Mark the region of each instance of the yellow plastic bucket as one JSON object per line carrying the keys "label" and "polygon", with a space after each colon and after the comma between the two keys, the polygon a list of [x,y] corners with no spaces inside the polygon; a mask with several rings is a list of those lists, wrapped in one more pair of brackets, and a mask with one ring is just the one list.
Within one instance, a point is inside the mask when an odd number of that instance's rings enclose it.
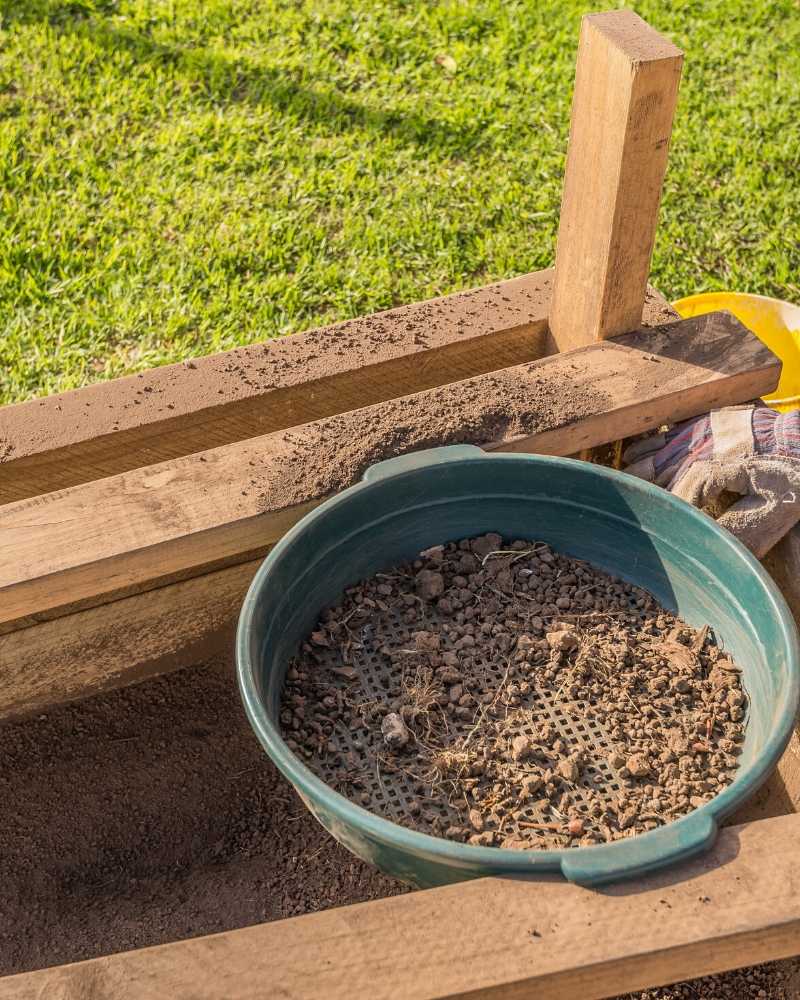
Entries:
{"label": "yellow plastic bucket", "polygon": [[783,363],[781,378],[775,393],[764,399],[770,406],[783,412],[800,407],[800,306],[764,296],[741,293],[720,292],[692,295],[679,300],[672,304],[683,319],[719,310],[726,310],[732,313],[760,339]]}

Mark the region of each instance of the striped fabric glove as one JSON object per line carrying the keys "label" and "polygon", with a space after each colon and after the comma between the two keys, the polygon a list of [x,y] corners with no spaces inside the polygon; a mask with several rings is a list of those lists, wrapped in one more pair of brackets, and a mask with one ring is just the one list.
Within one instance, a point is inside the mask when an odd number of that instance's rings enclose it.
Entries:
{"label": "striped fabric glove", "polygon": [[724,509],[718,518],[719,523],[734,534],[757,556],[764,556],[800,519],[800,409],[781,414],[760,403],[718,410],[675,426],[667,432],[635,441],[623,454],[627,472],[661,485],[699,508]]}

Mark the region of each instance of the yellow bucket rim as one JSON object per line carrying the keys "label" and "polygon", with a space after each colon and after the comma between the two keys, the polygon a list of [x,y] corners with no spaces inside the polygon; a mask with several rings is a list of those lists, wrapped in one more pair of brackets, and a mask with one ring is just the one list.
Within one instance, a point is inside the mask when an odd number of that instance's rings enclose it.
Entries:
{"label": "yellow bucket rim", "polygon": [[[784,411],[800,408],[800,392],[795,391],[800,381],[800,305],[772,297],[752,293],[717,291],[694,294],[674,301],[673,306],[683,319],[721,309],[730,311],[762,340],[782,361],[783,370],[777,391],[783,388],[785,394],[764,396],[764,400],[772,407]],[[790,334],[797,347],[786,350],[786,341],[776,342],[784,334]],[[761,314],[757,316],[751,315],[755,311]]]}

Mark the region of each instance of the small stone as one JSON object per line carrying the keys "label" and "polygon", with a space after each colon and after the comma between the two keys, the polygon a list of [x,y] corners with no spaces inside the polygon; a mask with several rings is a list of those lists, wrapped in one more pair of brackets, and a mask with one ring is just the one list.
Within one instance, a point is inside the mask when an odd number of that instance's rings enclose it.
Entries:
{"label": "small stone", "polygon": [[469,812],[468,816],[470,824],[476,832],[482,832],[484,829],[484,819],[482,813],[477,809],[472,808]]}
{"label": "small stone", "polygon": [[480,563],[476,556],[468,552],[463,553],[456,566],[459,573],[468,575],[477,572],[480,568]]}
{"label": "small stone", "polygon": [[738,683],[739,672],[726,657],[720,657],[710,672],[708,679],[713,689],[729,689],[735,687]]}
{"label": "small stone", "polygon": [[637,778],[645,777],[650,774],[650,764],[646,756],[642,754],[633,754],[627,760],[625,766],[632,777]]}
{"label": "small stone", "polygon": [[381,724],[381,733],[388,748],[395,750],[404,748],[409,742],[411,738],[411,733],[400,715],[392,711],[383,718]]}
{"label": "small stone", "polygon": [[510,835],[501,842],[502,849],[521,850],[529,849],[534,846],[534,845],[516,835]]}
{"label": "small stone", "polygon": [[442,561],[444,554],[444,545],[436,545],[420,552],[420,559],[431,561],[438,563]]}
{"label": "small stone", "polygon": [[728,705],[734,708],[742,707],[745,699],[743,693],[739,690],[732,690],[728,692],[726,700]]}
{"label": "small stone", "polygon": [[577,634],[572,630],[566,629],[546,633],[546,640],[551,649],[558,651],[570,651],[578,647],[580,640]]}
{"label": "small stone", "polygon": [[476,846],[493,846],[495,841],[495,833],[491,831],[483,831],[485,832],[473,834],[469,839],[469,844]]}
{"label": "small stone", "polygon": [[471,541],[471,548],[474,554],[481,560],[485,558],[491,553],[502,549],[502,536],[496,533],[489,533]]}
{"label": "small stone", "polygon": [[521,796],[526,799],[534,796],[543,786],[543,780],[539,775],[531,774],[524,777],[520,783],[521,791]]}
{"label": "small stone", "polygon": [[441,643],[441,638],[439,634],[434,633],[427,631],[416,631],[412,637],[415,643],[416,649],[422,652],[434,652],[439,650]]}
{"label": "small stone", "polygon": [[584,831],[584,825],[582,820],[578,818],[569,819],[567,826],[567,831],[571,837],[581,837]]}
{"label": "small stone", "polygon": [[565,780],[571,783],[578,781],[580,772],[579,766],[577,761],[573,756],[561,761],[556,765],[555,772],[557,774]]}

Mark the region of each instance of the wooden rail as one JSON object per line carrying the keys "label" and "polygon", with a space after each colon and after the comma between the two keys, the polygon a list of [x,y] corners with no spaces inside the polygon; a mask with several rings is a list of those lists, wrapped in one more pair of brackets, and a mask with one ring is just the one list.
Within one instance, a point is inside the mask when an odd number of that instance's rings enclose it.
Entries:
{"label": "wooden rail", "polygon": [[[258,435],[543,356],[552,288],[552,270],[544,270],[498,283],[291,336],[151,370],[144,373],[0,409],[0,502],[22,499]],[[667,304],[651,295],[656,318]]]}
{"label": "wooden rail", "polygon": [[[548,352],[547,319],[551,304],[552,270],[547,269],[471,290],[267,342],[252,345],[0,409],[0,504],[26,498],[288,427],[542,357]],[[653,325],[675,319],[675,314],[657,290],[648,288],[644,324]]]}
{"label": "wooden rail", "polygon": [[0,628],[6,631],[236,562],[243,562],[261,553],[324,497],[353,483],[371,463],[397,453],[466,440],[489,447],[563,455],[689,416],[709,407],[735,403],[773,390],[781,369],[774,355],[728,313],[718,313],[636,333],[607,342],[295,428],[290,433],[278,432],[0,507],[0,530],[5,543],[0,562]]}
{"label": "wooden rail", "polygon": [[[258,559],[293,521],[332,490],[349,485],[369,463],[385,456],[386,438],[371,429],[376,421],[375,407],[260,438],[0,508],[0,533],[12,543],[0,561],[2,610],[9,633],[0,636],[0,717],[20,714],[201,659],[229,641],[233,622]],[[403,437],[390,439],[391,453],[453,441],[436,425],[437,408],[460,407],[467,401],[504,416],[506,437],[486,444],[503,449],[565,454],[703,410],[770,391],[779,377],[778,361],[728,314],[716,314],[598,344],[577,352],[456,384],[431,401],[425,393],[383,405],[380,426],[403,427]],[[346,455],[333,455],[322,479],[318,456],[326,439],[361,443]],[[554,397],[582,400],[585,411],[548,406]],[[291,453],[296,461],[293,475],[276,458]],[[473,427],[456,436],[481,443]],[[21,623],[46,616],[63,615],[23,628]],[[64,614],[80,602],[97,605]],[[231,565],[211,571],[215,563],[227,561]]]}
{"label": "wooden rail", "polygon": [[796,954],[800,949],[800,816],[785,816],[724,830],[709,853],[668,873],[593,892],[568,883],[492,878],[414,893],[12,977],[0,981],[0,1000],[87,1000],[262,1000],[266,996],[294,1000],[377,1000],[451,998],[478,1000],[593,1000]]}

